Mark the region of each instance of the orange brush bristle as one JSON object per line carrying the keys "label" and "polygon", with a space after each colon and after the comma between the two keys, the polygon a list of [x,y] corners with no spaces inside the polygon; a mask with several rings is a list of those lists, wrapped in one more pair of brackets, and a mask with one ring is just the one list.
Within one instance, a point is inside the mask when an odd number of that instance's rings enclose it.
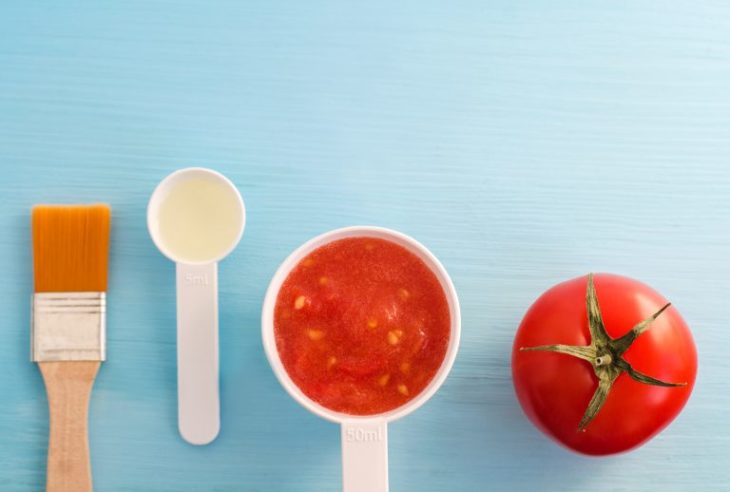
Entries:
{"label": "orange brush bristle", "polygon": [[34,273],[34,292],[102,292],[107,290],[108,257],[111,213],[110,206],[104,204],[86,205],[38,205],[32,209],[32,226]]}

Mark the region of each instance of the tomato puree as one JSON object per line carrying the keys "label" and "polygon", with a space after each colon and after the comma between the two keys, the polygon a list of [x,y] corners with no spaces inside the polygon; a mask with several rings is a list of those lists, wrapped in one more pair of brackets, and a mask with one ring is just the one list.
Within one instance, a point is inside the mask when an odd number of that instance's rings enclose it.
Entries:
{"label": "tomato puree", "polygon": [[446,296],[437,278],[422,260],[405,248],[390,241],[367,237],[357,237],[334,241],[317,249],[301,260],[284,281],[277,298],[274,317],[276,345],[284,366],[293,381],[308,397],[329,409],[348,414],[363,415],[379,414],[399,407],[421,393],[437,372],[445,356],[450,336],[450,316]]}

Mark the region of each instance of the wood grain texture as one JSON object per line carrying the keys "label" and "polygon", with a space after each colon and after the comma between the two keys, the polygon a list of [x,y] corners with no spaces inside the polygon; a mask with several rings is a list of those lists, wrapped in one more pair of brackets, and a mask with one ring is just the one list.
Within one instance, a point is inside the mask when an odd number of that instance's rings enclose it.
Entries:
{"label": "wood grain texture", "polygon": [[46,492],[91,492],[93,488],[91,464],[88,436],[88,411],[92,388],[101,363],[97,361],[63,361],[61,362],[39,362],[38,366],[43,377],[49,404],[49,412],[50,424],[46,478]]}
{"label": "wood grain texture", "polygon": [[[28,359],[31,273],[29,214],[32,203],[105,201],[114,207],[108,299],[108,359],[98,377],[90,407],[90,432],[97,491],[338,491],[341,479],[339,429],[299,408],[278,385],[262,353],[259,322],[264,291],[279,262],[303,240],[338,226],[368,223],[399,229],[423,242],[442,260],[457,285],[463,312],[463,345],[449,380],[427,406],[389,428],[392,491],[545,491],[726,490],[730,482],[729,361],[726,355],[730,236],[730,5],[720,1],[577,2],[571,0],[404,2],[135,0],[120,2],[7,0],[0,3],[0,293],[3,316],[0,349],[0,482],[4,491],[34,491],[43,489],[48,414],[41,379]],[[701,363],[694,394],[681,416],[657,438],[635,452],[607,459],[586,459],[555,447],[526,421],[515,399],[510,378],[509,353],[514,332],[527,306],[549,285],[592,270],[633,275],[658,289],[684,314],[696,338]],[[145,230],[145,204],[156,183],[173,169],[191,165],[213,166],[237,183],[246,201],[249,222],[239,248],[220,265],[222,431],[213,445],[197,449],[182,442],[176,428],[174,266],[155,250]]]}

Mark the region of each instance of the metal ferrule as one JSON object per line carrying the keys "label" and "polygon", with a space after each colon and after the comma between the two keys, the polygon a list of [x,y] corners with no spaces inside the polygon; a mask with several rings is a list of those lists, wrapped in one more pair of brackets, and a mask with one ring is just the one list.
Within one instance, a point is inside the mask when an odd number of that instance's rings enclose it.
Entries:
{"label": "metal ferrule", "polygon": [[57,361],[104,361],[106,356],[105,327],[106,297],[105,292],[60,292],[56,293],[37,293],[33,295],[31,321],[31,360],[36,362]]}

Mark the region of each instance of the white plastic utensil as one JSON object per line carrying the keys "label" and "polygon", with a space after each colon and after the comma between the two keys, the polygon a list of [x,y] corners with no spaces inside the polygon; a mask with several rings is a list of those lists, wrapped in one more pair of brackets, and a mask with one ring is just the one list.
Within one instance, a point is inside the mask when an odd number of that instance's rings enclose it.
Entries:
{"label": "white plastic utensil", "polygon": [[189,443],[199,445],[210,443],[218,434],[220,427],[217,276],[217,263],[233,250],[241,238],[245,223],[245,207],[239,191],[225,176],[213,170],[202,168],[185,168],[170,174],[158,185],[151,197],[147,211],[148,230],[155,244],[162,253],[176,263],[178,403],[178,423],[180,434]]}
{"label": "white plastic utensil", "polygon": [[[303,406],[316,415],[341,425],[343,472],[343,492],[388,492],[388,480],[387,423],[408,415],[426,402],[439,388],[446,378],[453,364],[458,350],[461,328],[459,303],[455,289],[447,272],[435,256],[417,241],[401,233],[384,228],[369,226],[354,226],[328,232],[308,241],[293,252],[281,265],[270,282],[264,301],[262,315],[262,337],[266,354],[275,374],[288,393]],[[274,330],[274,310],[279,290],[292,269],[305,257],[314,250],[330,242],[348,237],[374,237],[391,241],[404,247],[419,257],[433,272],[441,284],[448,302],[451,321],[451,329],[449,345],[441,366],[431,382],[417,397],[398,408],[379,415],[359,416],[350,415],[330,410],[309,399],[290,378],[284,367],[277,351]]]}

